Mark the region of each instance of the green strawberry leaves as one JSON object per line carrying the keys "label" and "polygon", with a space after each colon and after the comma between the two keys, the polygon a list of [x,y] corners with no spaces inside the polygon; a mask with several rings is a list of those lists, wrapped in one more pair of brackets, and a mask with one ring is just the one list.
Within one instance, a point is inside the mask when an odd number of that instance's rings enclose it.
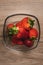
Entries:
{"label": "green strawberry leaves", "polygon": [[9,29],[9,35],[17,34],[18,33],[18,29],[15,25],[14,27]]}
{"label": "green strawberry leaves", "polygon": [[37,38],[32,37],[32,38],[29,39],[34,42]]}
{"label": "green strawberry leaves", "polygon": [[32,28],[34,24],[35,20],[33,20],[29,19],[28,21],[30,24],[31,29]]}
{"label": "green strawberry leaves", "polygon": [[37,38],[32,37],[31,40],[35,40]]}
{"label": "green strawberry leaves", "polygon": [[14,31],[13,34],[17,34],[18,33],[18,29],[15,25],[12,29]]}

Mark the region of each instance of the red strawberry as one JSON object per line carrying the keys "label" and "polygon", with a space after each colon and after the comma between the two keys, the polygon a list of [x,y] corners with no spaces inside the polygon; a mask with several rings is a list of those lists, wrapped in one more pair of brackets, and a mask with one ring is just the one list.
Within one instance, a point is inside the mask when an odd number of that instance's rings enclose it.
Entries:
{"label": "red strawberry", "polygon": [[17,42],[18,45],[23,45],[23,41],[19,40]]}
{"label": "red strawberry", "polygon": [[27,39],[27,40],[24,41],[24,44],[28,47],[32,47],[33,46],[33,42]]}
{"label": "red strawberry", "polygon": [[22,23],[22,27],[26,29],[26,30],[30,28],[30,23],[28,23],[29,18],[27,17],[26,17],[21,21]]}
{"label": "red strawberry", "polygon": [[25,17],[25,18],[21,20],[21,21],[16,24],[16,26],[25,28],[26,29],[31,25],[29,24],[28,23],[28,17]]}
{"label": "red strawberry", "polygon": [[22,22],[20,21],[15,25],[18,27],[22,27]]}
{"label": "red strawberry", "polygon": [[22,27],[18,27],[19,32],[21,33],[26,30]]}
{"label": "red strawberry", "polygon": [[17,34],[17,38],[20,38],[18,39],[22,38],[22,34],[20,32]]}
{"label": "red strawberry", "polygon": [[30,30],[31,26],[32,28],[34,24],[34,20],[31,19],[27,17],[24,18],[19,22],[16,24],[16,26],[25,28],[26,30]]}
{"label": "red strawberry", "polygon": [[29,32],[29,37],[32,38],[37,38],[38,36],[38,31],[34,28],[32,28]]}
{"label": "red strawberry", "polygon": [[17,35],[17,38],[27,38],[28,36],[28,32],[23,28],[19,28],[19,31]]}
{"label": "red strawberry", "polygon": [[13,35],[12,38],[12,43],[13,41],[12,45],[19,44],[19,45],[23,45],[23,43],[19,38],[18,40],[17,35]]}
{"label": "red strawberry", "polygon": [[8,24],[7,27],[9,29],[13,27],[15,25],[13,24]]}
{"label": "red strawberry", "polygon": [[17,39],[16,35],[13,35],[11,41],[12,41],[12,45],[15,45],[17,43]]}

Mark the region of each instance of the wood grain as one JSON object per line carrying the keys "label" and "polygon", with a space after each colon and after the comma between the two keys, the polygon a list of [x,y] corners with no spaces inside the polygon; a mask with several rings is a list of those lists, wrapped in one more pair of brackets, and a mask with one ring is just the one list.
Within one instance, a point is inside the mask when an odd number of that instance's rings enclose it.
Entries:
{"label": "wood grain", "polygon": [[[43,0],[0,0],[0,65],[43,65]],[[16,13],[25,13],[35,15],[39,20],[40,25],[41,29],[41,38],[39,44],[37,48],[33,50],[25,52],[21,51],[18,51],[6,48],[3,44],[2,35],[3,30],[3,26],[5,19],[8,15],[15,14]]]}

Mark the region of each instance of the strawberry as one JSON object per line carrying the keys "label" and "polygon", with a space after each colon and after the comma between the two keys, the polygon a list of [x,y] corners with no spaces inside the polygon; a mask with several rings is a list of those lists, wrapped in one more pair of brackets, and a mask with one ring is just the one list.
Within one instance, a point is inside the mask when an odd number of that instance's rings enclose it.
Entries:
{"label": "strawberry", "polygon": [[33,46],[33,42],[32,41],[27,39],[27,40],[24,41],[24,44],[28,47],[32,47]]}
{"label": "strawberry", "polygon": [[19,22],[16,24],[16,26],[25,28],[26,30],[30,30],[31,28],[32,26],[33,28],[34,22],[35,21],[27,17],[26,17],[24,18]]}
{"label": "strawberry", "polygon": [[23,37],[23,36],[20,32],[17,34],[17,38],[19,38],[19,39]]}
{"label": "strawberry", "polygon": [[12,38],[12,45],[19,44],[19,45],[23,45],[23,41],[22,40],[17,38],[17,35],[13,35]]}
{"label": "strawberry", "polygon": [[17,42],[18,45],[23,45],[23,41],[19,40]]}
{"label": "strawberry", "polygon": [[24,39],[28,37],[28,32],[23,28],[19,28],[19,31],[17,35],[17,38],[24,38]]}
{"label": "strawberry", "polygon": [[17,27],[20,33],[22,33],[25,29],[22,27]]}
{"label": "strawberry", "polygon": [[29,35],[30,39],[35,38],[35,40],[38,36],[38,31],[34,28],[33,28],[29,31]]}
{"label": "strawberry", "polygon": [[30,24],[28,22],[28,17],[24,17],[26,18],[22,19],[21,23],[22,21],[22,27],[26,29],[29,29],[30,28]]}
{"label": "strawberry", "polygon": [[22,22],[20,21],[15,25],[18,27],[22,27]]}
{"label": "strawberry", "polygon": [[16,35],[13,35],[11,41],[12,41],[12,45],[15,45],[17,43],[17,39]]}
{"label": "strawberry", "polygon": [[8,24],[7,27],[9,29],[13,27],[15,25],[13,24]]}

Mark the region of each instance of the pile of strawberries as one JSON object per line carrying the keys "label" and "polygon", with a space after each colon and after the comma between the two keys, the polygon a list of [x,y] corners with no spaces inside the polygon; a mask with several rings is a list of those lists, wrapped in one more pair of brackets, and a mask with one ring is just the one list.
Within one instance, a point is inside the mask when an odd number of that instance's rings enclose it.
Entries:
{"label": "pile of strawberries", "polygon": [[14,23],[12,23],[7,25],[7,28],[9,39],[11,39],[12,45],[17,45],[15,44],[20,45],[26,45],[28,47],[32,47],[34,43],[34,42],[38,36],[38,31],[33,27],[34,25],[35,20],[30,19],[32,18],[26,17],[21,20],[22,21],[17,22],[16,26]]}

